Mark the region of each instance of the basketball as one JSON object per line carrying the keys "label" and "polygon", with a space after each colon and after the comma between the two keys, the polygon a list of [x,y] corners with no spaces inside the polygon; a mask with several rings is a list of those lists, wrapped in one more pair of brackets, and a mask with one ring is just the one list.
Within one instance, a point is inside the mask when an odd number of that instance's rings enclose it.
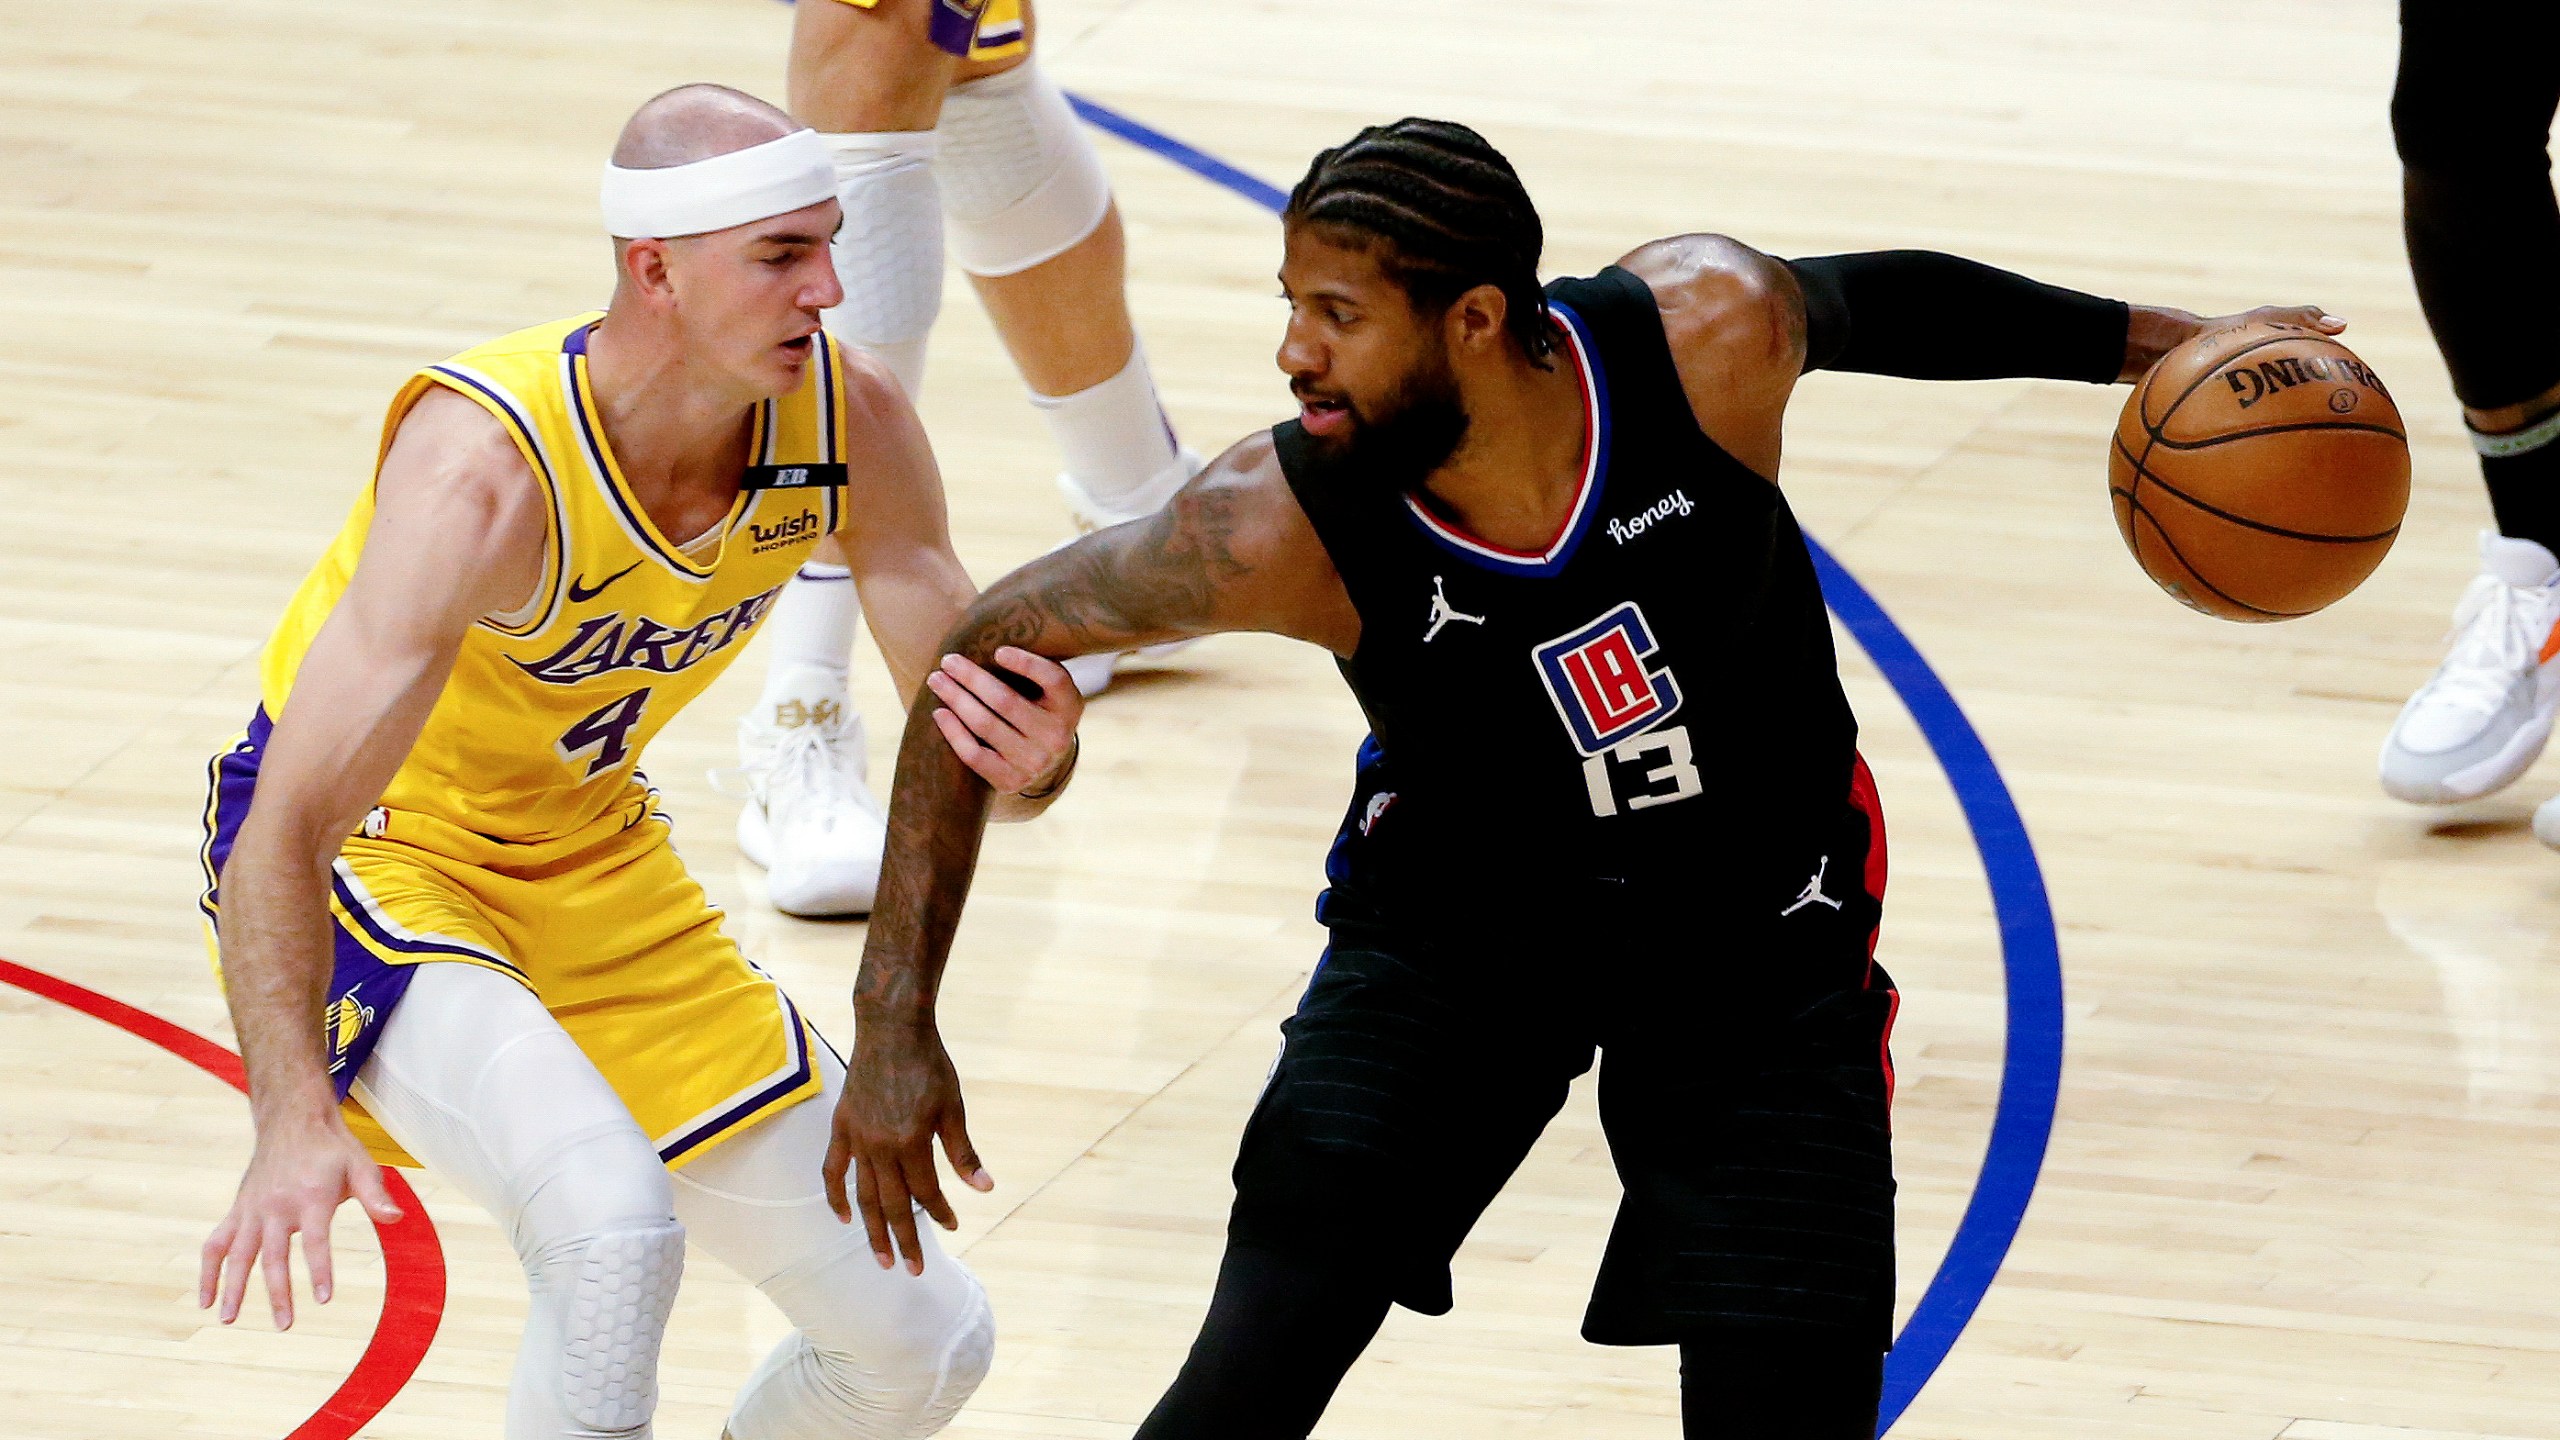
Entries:
{"label": "basketball", "polygon": [[2379,377],[2339,341],[2296,326],[2259,322],[2202,334],[2169,353],[2140,380],[2123,408],[2109,455],[2109,493],[2119,530],[2138,563],[2168,594],[2201,613],[2237,621],[2270,622],[2314,613],[2347,595],[2382,562],[2399,530],[2409,495],[2410,463],[2402,417]]}

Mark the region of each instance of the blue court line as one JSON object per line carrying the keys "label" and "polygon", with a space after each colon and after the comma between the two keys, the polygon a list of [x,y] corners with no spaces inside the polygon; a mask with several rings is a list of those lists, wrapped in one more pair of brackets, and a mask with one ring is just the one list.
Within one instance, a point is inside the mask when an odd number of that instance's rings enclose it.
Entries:
{"label": "blue court line", "polygon": [[2021,815],[1986,747],[1944,683],[1872,595],[1827,550],[1807,537],[1827,602],[1901,699],[1947,775],[1980,852],[1999,928],[2006,981],[2006,1042],[1999,1098],[1976,1185],[1949,1247],[1888,1357],[1878,1436],[1883,1435],[1928,1382],[1982,1301],[2016,1236],[2035,1188],[2053,1127],[2063,1056],[2063,982],[2054,920],[2038,860]]}
{"label": "blue court line", "polygon": [[1069,94],[1067,99],[1077,115],[1090,124],[1160,156],[1201,177],[1230,190],[1276,214],[1286,206],[1287,193],[1208,154],[1118,112],[1079,95]]}
{"label": "blue court line", "polygon": [[[1877,1435],[1890,1429],[1929,1380],[1978,1308],[2015,1238],[2036,1185],[2054,1121],[2063,1052],[2063,988],[2056,930],[2041,870],[2020,813],[1983,741],[1945,685],[1877,601],[1826,549],[1807,538],[1828,604],[1896,692],[1946,773],[1981,854],[2001,937],[2007,995],[2006,1042],[1999,1098],[1982,1167],[1950,1246],[1888,1357]],[[1084,120],[1278,214],[1286,204],[1286,193],[1150,126],[1079,95],[1069,101]]]}

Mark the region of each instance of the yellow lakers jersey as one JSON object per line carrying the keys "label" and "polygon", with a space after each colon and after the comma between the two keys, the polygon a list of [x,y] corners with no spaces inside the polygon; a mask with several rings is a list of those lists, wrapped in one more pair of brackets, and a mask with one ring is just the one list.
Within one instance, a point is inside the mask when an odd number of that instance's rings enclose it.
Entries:
{"label": "yellow lakers jersey", "polygon": [[[604,432],[590,384],[585,342],[598,315],[590,314],[516,332],[419,371],[391,403],[376,466],[402,419],[429,387],[444,386],[479,403],[510,433],[549,502],[548,550],[537,596],[522,610],[475,624],[418,741],[380,800],[386,810],[428,816],[496,840],[531,843],[561,839],[614,813],[632,820],[650,804],[635,761],[649,739],[733,660],[808,552],[838,524],[846,420],[840,354],[822,333],[798,392],[760,405],[748,478],[725,521],[701,538],[663,536],[627,486]],[[269,716],[281,717],[305,651],[345,589],[363,551],[375,506],[369,485],[333,544],[298,589],[262,658],[263,701]]]}

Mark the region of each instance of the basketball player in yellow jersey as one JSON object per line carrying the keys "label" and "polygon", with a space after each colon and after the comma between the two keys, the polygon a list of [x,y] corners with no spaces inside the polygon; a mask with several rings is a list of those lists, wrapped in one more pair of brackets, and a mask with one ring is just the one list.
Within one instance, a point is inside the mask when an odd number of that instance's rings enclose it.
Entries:
{"label": "basketball player in yellow jersey", "polygon": [[298,1231],[317,1300],[331,1295],[330,1218],[346,1198],[393,1218],[374,1160],[427,1164],[498,1216],[525,1264],[533,1297],[506,1412],[509,1440],[649,1435],[658,1345],[690,1240],[761,1286],[796,1328],[743,1389],[728,1423],[732,1440],[910,1440],[943,1426],[985,1373],[993,1335],[983,1291],[956,1265],[884,1269],[826,1209],[818,1177],[843,1068],[772,982],[746,962],[674,852],[635,757],[649,737],[732,660],[811,547],[830,534],[844,547],[900,685],[940,696],[942,736],[1019,816],[1065,783],[1080,704],[1068,673],[1027,653],[998,660],[1014,682],[936,652],[974,592],[950,548],[933,459],[907,402],[883,367],[826,339],[818,317],[841,293],[825,251],[841,220],[826,148],[777,109],[731,90],[695,85],[652,99],[624,129],[602,192],[619,268],[610,310],[513,334],[421,371],[393,402],[375,484],[289,606],[264,658],[264,699],[247,735],[213,763],[206,904],[250,1081],[257,1143],[233,1209],[205,1245],[199,1297],[231,1322],[258,1267],[280,1328],[293,1316],[288,1247]]}
{"label": "basketball player in yellow jersey", "polygon": [[[847,223],[834,251],[845,300],[825,317],[832,334],[883,359],[913,398],[922,384],[928,335],[940,307],[946,252],[970,278],[1061,454],[1060,488],[1079,529],[1094,529],[1152,514],[1200,465],[1176,446],[1124,299],[1124,233],[1099,156],[1057,85],[1037,65],[1031,0],[803,0],[795,14],[789,73],[791,112],[822,134],[833,156]],[[767,647],[767,688],[741,726],[741,753],[752,788],[738,828],[741,851],[767,869],[767,892],[777,908],[804,916],[861,913],[870,909],[881,855],[883,813],[865,783],[862,730],[845,682],[858,608],[838,555],[825,546],[778,602]],[[1098,654],[1068,665],[1088,695],[1107,685],[1118,657]]]}

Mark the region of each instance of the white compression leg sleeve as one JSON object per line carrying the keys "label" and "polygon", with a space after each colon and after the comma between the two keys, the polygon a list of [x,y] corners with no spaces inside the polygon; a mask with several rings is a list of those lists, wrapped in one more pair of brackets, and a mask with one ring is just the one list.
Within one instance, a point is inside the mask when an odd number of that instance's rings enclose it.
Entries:
{"label": "white compression leg sleeve", "polygon": [[744,1387],[727,1422],[732,1440],[921,1440],[946,1426],[987,1373],[995,1333],[986,1297],[972,1273],[934,1243],[930,1221],[919,1221],[926,1252],[923,1276],[877,1267],[861,1226],[841,1224],[827,1208],[819,1177],[843,1069],[819,1046],[824,1091],[692,1161],[675,1175],[677,1209],[695,1243],[759,1286],[795,1327]]}
{"label": "white compression leg sleeve", "polygon": [[639,1440],[650,1435],[659,1345],[681,1276],[686,1237],[674,1214],[668,1176],[652,1145],[595,1068],[529,991],[502,975],[470,964],[422,964],[353,1088],[356,1096],[403,1148],[501,1220],[527,1272],[532,1297],[507,1407],[507,1440]]}
{"label": "white compression leg sleeve", "polygon": [[823,317],[830,334],[883,360],[911,399],[920,394],[929,334],[941,305],[944,261],[943,214],[934,168],[937,131],[823,135],[834,157],[843,224],[831,250],[845,299]]}

